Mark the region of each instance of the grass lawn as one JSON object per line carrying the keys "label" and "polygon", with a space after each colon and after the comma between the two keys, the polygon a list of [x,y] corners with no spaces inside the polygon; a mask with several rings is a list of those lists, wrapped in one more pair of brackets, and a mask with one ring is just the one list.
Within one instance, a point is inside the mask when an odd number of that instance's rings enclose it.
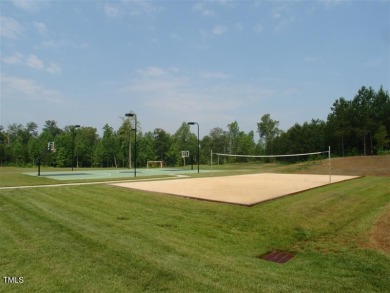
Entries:
{"label": "grass lawn", "polygon": [[[390,209],[390,196],[389,177],[377,177],[371,176],[319,188],[259,205],[251,208],[193,200],[118,188],[106,185],[77,186],[0,190],[0,276],[23,277],[23,284],[6,284],[1,278],[0,291],[31,292],[140,292],[144,291],[197,292],[390,292],[390,254],[372,248],[370,237],[373,224]],[[284,265],[265,261],[256,257],[274,249],[286,250],[297,255]]]}
{"label": "grass lawn", "polygon": [[[33,172],[37,171],[36,168],[32,168],[10,167],[0,167],[0,187],[27,185],[26,186],[32,185],[55,184],[59,181],[41,177],[36,177],[28,176],[22,173]],[[55,168],[51,168],[52,170]]]}

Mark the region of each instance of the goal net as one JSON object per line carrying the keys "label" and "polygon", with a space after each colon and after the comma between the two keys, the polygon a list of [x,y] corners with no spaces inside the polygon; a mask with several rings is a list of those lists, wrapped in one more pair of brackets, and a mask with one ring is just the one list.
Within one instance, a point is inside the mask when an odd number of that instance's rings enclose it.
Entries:
{"label": "goal net", "polygon": [[326,151],[322,151],[306,153],[293,154],[271,155],[248,155],[217,153],[213,153],[211,149],[211,171],[212,173],[213,165],[213,157],[217,155],[217,163],[219,166],[220,160],[220,158],[236,158],[247,159],[252,161],[256,159],[275,159],[279,158],[283,159],[294,158],[305,157],[309,157],[322,156],[322,159],[324,154],[327,154],[328,158],[328,164],[329,182],[331,182],[331,155],[330,148]]}
{"label": "goal net", "polygon": [[147,161],[147,169],[154,168],[163,168],[163,161]]}
{"label": "goal net", "polygon": [[276,155],[249,155],[231,154],[217,153],[213,153],[213,155],[224,157],[246,158],[281,158],[296,157],[300,157],[307,156],[305,157],[311,156],[324,154],[330,152],[328,151],[322,151],[320,152],[316,152],[306,153],[296,154]]}

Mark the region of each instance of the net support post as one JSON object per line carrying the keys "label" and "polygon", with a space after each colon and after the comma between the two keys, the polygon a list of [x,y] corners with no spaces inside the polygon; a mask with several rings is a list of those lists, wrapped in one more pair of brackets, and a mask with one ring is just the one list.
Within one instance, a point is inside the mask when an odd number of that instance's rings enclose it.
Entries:
{"label": "net support post", "polygon": [[329,183],[331,183],[331,148],[329,145],[328,152],[328,167],[329,179]]}
{"label": "net support post", "polygon": [[211,169],[209,170],[211,170],[210,174],[212,178],[213,176],[213,152],[211,148],[210,153],[211,162],[210,160],[211,164]]}

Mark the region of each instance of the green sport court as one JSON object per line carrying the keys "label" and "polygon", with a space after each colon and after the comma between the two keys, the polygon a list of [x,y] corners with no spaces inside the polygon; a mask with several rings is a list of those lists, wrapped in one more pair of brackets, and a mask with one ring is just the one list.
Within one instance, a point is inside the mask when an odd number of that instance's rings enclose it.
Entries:
{"label": "green sport court", "polygon": [[[65,181],[68,180],[96,180],[103,179],[101,180],[114,179],[127,179],[134,178],[134,169],[116,169],[94,170],[82,169],[82,170],[50,172],[40,172],[40,177],[43,177],[52,179]],[[193,174],[197,174],[197,169],[191,170],[192,169],[169,168],[155,168],[151,169],[141,168],[137,168],[136,173],[137,179],[138,177],[157,176],[164,176],[183,177],[188,176]],[[38,177],[38,172],[29,172],[24,174]],[[210,170],[199,170],[200,173],[210,173]]]}

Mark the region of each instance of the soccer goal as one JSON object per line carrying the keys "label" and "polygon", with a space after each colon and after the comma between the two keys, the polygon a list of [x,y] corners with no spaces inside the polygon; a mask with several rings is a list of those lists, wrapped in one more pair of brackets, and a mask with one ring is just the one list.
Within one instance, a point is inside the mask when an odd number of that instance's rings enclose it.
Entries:
{"label": "soccer goal", "polygon": [[147,170],[149,170],[151,168],[158,168],[162,169],[163,167],[163,161],[147,161]]}

